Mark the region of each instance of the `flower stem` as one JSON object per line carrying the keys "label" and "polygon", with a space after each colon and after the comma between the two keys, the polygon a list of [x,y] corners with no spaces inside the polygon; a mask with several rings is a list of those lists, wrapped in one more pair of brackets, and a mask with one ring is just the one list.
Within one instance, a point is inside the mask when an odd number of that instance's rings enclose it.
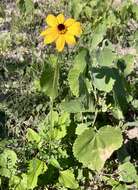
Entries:
{"label": "flower stem", "polygon": [[[54,97],[55,99],[54,95],[54,93],[50,98],[50,138],[52,141],[53,135],[53,126],[54,128],[53,123],[53,107]],[[54,75],[53,80],[52,89],[56,88],[55,87],[56,79],[60,78],[55,76],[59,76],[59,54],[57,54],[57,59],[54,71]]]}

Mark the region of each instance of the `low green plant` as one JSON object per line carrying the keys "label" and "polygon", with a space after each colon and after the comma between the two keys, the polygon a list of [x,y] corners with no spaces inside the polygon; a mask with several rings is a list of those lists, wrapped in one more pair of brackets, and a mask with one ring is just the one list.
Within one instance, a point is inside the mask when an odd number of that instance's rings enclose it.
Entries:
{"label": "low green plant", "polygon": [[[138,152],[137,148],[138,104],[137,56],[138,46],[137,30],[138,12],[138,4],[132,0],[120,1],[105,0],[101,1],[92,0],[90,1],[76,0],[53,2],[49,1],[45,3],[29,0],[17,0],[10,14],[7,10],[7,6],[3,1],[0,5],[0,25],[6,27],[0,34],[0,77],[1,83],[0,100],[2,100],[0,104],[0,184],[1,190],[8,190],[55,189],[59,190],[74,189],[79,190],[83,189],[122,190],[138,189],[138,181],[137,166]],[[46,15],[51,12],[56,15],[64,11],[67,17],[72,17],[78,20],[82,26],[82,33],[75,46],[71,47],[65,46],[64,51],[58,53],[52,45],[44,46],[40,34]],[[5,19],[10,17],[10,29],[6,26]]]}

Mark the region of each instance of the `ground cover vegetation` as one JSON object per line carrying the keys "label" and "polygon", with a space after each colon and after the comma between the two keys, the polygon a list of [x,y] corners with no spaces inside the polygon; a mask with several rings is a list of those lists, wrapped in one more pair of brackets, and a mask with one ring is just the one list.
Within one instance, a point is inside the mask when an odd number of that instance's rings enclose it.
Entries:
{"label": "ground cover vegetation", "polygon": [[[69,189],[84,190],[134,190],[138,189],[138,96],[138,2],[134,0],[40,0],[1,0],[0,3],[0,190],[65,190]],[[47,31],[47,27],[56,27],[56,31],[52,28]],[[64,19],[73,18],[64,23]],[[58,22],[54,19],[59,15]],[[73,25],[76,21],[77,25]]]}

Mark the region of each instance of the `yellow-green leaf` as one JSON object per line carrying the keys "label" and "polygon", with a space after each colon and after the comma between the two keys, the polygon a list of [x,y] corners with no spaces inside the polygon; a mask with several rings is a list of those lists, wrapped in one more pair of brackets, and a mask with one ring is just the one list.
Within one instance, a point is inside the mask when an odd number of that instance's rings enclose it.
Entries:
{"label": "yellow-green leaf", "polygon": [[69,170],[61,171],[60,172],[59,179],[59,183],[65,187],[68,188],[73,189],[77,189],[79,187],[78,183],[75,179],[74,175],[72,171],[68,169]]}
{"label": "yellow-green leaf", "polygon": [[110,126],[107,126],[100,128],[101,129],[97,132],[95,132],[93,128],[88,129],[83,132],[82,134],[77,137],[73,146],[73,151],[74,155],[79,161],[83,163],[84,166],[90,168],[90,169],[100,171],[103,167],[105,163],[106,160],[110,157],[113,152],[121,147],[123,139],[122,137],[121,130],[118,128],[114,128]]}
{"label": "yellow-green leaf", "polygon": [[37,186],[38,177],[39,175],[44,173],[47,169],[47,167],[45,163],[45,162],[42,161],[36,158],[32,159],[29,163],[29,168],[27,174],[27,183],[28,189],[32,189]]}
{"label": "yellow-green leaf", "polygon": [[80,85],[79,86],[80,81],[79,78],[82,73],[83,73],[86,66],[86,59],[87,51],[88,50],[85,49],[81,50],[75,58],[74,61],[73,66],[70,70],[68,76],[69,85],[71,90],[73,94],[74,95],[78,97],[79,95],[79,91]]}

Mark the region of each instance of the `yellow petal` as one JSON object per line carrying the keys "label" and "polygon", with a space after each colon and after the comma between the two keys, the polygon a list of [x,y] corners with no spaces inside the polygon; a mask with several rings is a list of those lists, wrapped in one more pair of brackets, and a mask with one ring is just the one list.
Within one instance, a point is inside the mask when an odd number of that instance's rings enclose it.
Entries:
{"label": "yellow petal", "polygon": [[63,50],[65,43],[65,35],[59,35],[58,39],[56,41],[56,48],[59,52]]}
{"label": "yellow petal", "polygon": [[67,34],[65,36],[66,43],[70,45],[74,45],[76,42],[75,37],[73,35]]}
{"label": "yellow petal", "polygon": [[66,27],[68,27],[74,24],[75,22],[75,20],[71,18],[70,18],[66,20],[64,24],[65,24]]}
{"label": "yellow petal", "polygon": [[51,43],[57,39],[59,35],[57,29],[55,28],[49,28],[49,30],[48,28],[46,32],[48,33],[44,36],[44,44],[48,44]]}
{"label": "yellow petal", "polygon": [[54,15],[50,14],[46,17],[46,21],[49,26],[57,26],[58,24],[58,23],[57,19]]}
{"label": "yellow petal", "polygon": [[63,24],[65,19],[63,14],[60,14],[57,16],[58,24]]}
{"label": "yellow petal", "polygon": [[68,32],[73,35],[79,36],[80,35],[82,31],[81,30],[80,22],[75,22],[74,24],[69,27],[68,28]]}
{"label": "yellow petal", "polygon": [[45,36],[46,34],[46,30],[45,30],[41,32],[40,35],[41,36]]}
{"label": "yellow petal", "polygon": [[55,30],[55,27],[51,27],[46,29],[40,33],[40,36],[44,36],[49,34]]}

